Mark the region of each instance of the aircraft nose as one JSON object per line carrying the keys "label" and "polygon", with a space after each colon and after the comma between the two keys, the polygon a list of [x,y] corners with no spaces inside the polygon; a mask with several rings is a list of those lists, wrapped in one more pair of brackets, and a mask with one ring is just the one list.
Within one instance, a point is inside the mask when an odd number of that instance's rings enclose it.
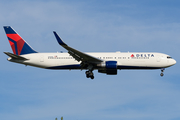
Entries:
{"label": "aircraft nose", "polygon": [[176,60],[172,59],[172,65],[176,64]]}
{"label": "aircraft nose", "polygon": [[176,60],[172,59],[168,59],[167,63],[168,61],[168,66],[172,66],[176,64]]}

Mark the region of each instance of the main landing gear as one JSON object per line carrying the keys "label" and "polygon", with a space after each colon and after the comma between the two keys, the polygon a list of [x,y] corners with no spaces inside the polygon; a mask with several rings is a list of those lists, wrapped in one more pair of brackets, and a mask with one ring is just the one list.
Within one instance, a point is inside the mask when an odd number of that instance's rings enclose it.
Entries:
{"label": "main landing gear", "polygon": [[94,75],[92,71],[93,71],[93,65],[89,64],[91,65],[88,65],[87,69],[89,70],[85,72],[87,78],[89,78],[94,79]]}
{"label": "main landing gear", "polygon": [[87,78],[89,78],[94,79],[94,75],[92,71],[86,71],[85,73]]}
{"label": "main landing gear", "polygon": [[161,77],[165,75],[163,73],[165,69],[166,68],[162,68],[161,71],[160,77],[161,75]]}

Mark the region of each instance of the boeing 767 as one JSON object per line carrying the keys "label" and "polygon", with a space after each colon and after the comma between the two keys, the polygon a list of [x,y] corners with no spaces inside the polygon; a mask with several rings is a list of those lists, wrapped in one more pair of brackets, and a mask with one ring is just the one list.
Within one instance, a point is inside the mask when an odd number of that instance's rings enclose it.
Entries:
{"label": "boeing 767", "polygon": [[72,69],[87,70],[85,73],[87,78],[95,79],[94,78],[93,70],[98,70],[99,73],[104,73],[108,75],[117,75],[117,71],[119,70],[126,69],[161,69],[161,74],[159,75],[163,76],[164,74],[163,73],[165,69],[166,68],[176,64],[176,61],[169,56],[169,55],[161,53],[149,52],[89,52],[85,53],[77,50],[69,46],[65,43],[63,41],[58,35],[55,31],[53,32],[59,44],[63,47],[69,52],[65,53],[40,53],[36,51],[16,32],[9,26],[3,26],[12,49],[13,53],[8,52],[4,52],[5,54],[9,56],[8,61],[36,67],[48,69],[56,69],[60,70],[65,69],[70,70]]}

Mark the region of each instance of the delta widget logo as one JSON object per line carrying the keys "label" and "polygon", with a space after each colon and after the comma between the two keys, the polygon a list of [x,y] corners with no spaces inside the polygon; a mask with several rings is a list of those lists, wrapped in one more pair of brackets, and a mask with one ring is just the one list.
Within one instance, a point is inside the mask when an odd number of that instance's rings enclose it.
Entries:
{"label": "delta widget logo", "polygon": [[130,57],[132,58],[137,57],[154,57],[154,54],[135,54],[137,55],[132,54]]}

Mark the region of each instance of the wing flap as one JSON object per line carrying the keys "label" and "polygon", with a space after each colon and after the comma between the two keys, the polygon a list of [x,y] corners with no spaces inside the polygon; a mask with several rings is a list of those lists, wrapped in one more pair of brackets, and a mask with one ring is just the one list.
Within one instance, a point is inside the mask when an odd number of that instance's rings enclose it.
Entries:
{"label": "wing flap", "polygon": [[69,51],[68,52],[73,58],[79,62],[80,60],[81,62],[81,57],[74,53],[75,52]]}

